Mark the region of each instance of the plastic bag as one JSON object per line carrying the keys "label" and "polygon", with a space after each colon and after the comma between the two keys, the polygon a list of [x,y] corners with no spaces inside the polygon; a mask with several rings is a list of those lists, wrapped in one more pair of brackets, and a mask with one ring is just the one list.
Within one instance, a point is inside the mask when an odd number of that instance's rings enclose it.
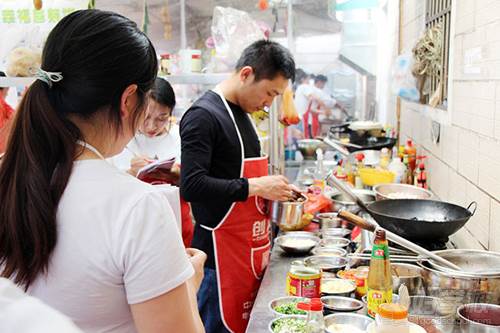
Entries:
{"label": "plastic bag", "polygon": [[306,196],[308,197],[308,201],[305,202],[304,207],[304,212],[307,213],[314,214],[322,212],[326,212],[331,211],[332,207],[332,200],[328,198],[324,195],[320,193],[318,194],[311,193],[307,193]]}
{"label": "plastic bag", "polygon": [[411,101],[418,102],[420,97],[420,95],[417,86],[417,81],[412,72],[413,63],[414,61],[411,53],[405,53],[397,57],[392,69],[392,92],[397,95],[404,99]]}
{"label": "plastic bag", "polygon": [[288,86],[284,92],[282,97],[282,101],[280,109],[280,121],[283,125],[287,126],[299,124],[300,120],[298,113],[295,107],[292,90]]}
{"label": "plastic bag", "polygon": [[252,19],[248,13],[233,8],[216,6],[214,9],[211,30],[216,53],[214,57],[214,62],[211,67],[212,71],[217,72],[228,72],[233,70],[243,50],[252,43],[265,37],[258,23]]}

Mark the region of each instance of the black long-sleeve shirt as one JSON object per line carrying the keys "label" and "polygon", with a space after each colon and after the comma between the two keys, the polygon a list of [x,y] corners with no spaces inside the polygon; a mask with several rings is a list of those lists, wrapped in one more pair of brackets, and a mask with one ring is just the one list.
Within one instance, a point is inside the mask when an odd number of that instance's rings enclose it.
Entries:
{"label": "black long-sleeve shirt", "polygon": [[[227,212],[233,202],[244,201],[248,198],[248,180],[240,177],[241,162],[241,148],[237,133],[232,120],[222,101],[218,95],[211,90],[198,99],[184,115],[180,124],[181,148],[181,194],[185,200],[191,203],[193,214],[196,222],[192,246],[206,252],[208,256],[206,267],[215,269],[215,265],[212,235],[210,231],[199,226],[203,225],[212,228],[216,227]],[[242,138],[246,158],[260,157],[260,146],[257,135],[250,120],[245,112],[237,105],[228,102],[233,114]]]}

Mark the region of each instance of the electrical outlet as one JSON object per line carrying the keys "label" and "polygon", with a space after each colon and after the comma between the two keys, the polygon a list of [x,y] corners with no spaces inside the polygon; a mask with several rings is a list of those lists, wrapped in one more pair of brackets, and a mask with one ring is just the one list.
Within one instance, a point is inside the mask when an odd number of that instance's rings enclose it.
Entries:
{"label": "electrical outlet", "polygon": [[440,130],[441,124],[435,121],[432,121],[431,128],[431,140],[434,144],[438,144],[440,140]]}

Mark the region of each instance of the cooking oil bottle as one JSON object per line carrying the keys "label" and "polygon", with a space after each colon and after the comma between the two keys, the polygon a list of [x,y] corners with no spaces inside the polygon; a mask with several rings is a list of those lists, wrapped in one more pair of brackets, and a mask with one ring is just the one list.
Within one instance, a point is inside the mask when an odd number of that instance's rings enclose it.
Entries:
{"label": "cooking oil bottle", "polygon": [[370,263],[370,267],[367,282],[367,298],[368,314],[371,318],[375,318],[380,304],[388,303],[392,303],[392,279],[388,245],[385,232],[384,230],[376,230]]}

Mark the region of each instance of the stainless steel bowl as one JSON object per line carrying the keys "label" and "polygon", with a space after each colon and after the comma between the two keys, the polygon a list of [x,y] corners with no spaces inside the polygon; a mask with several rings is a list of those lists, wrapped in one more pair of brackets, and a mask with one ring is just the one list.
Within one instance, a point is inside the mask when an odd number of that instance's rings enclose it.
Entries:
{"label": "stainless steel bowl", "polygon": [[273,212],[273,214],[276,214],[277,223],[281,231],[290,231],[299,230],[306,226],[303,223],[302,218],[304,211],[304,205],[308,198],[304,196],[304,201],[298,202],[300,201],[277,202],[277,212]]}
{"label": "stainless steel bowl", "polygon": [[391,270],[393,281],[393,292],[398,294],[399,288],[402,284],[406,285],[411,296],[416,295],[420,295],[424,294],[422,283],[422,268],[418,266],[410,264],[400,263],[391,263]]}
{"label": "stainless steel bowl", "polygon": [[316,158],[316,150],[319,148],[325,148],[324,144],[321,140],[313,139],[301,139],[303,140],[298,140],[297,143],[298,148],[302,155],[305,160],[315,160]]}
{"label": "stainless steel bowl", "polygon": [[450,333],[453,331],[455,322],[455,314],[452,307],[439,298],[426,296],[410,296],[409,318],[410,321],[421,326],[427,330],[427,332],[435,332]]}
{"label": "stainless steel bowl", "polygon": [[333,212],[329,212],[331,213],[321,213],[316,215],[316,217],[319,221],[320,229],[329,228],[337,228],[342,226],[342,219],[338,218],[337,213]]}
{"label": "stainless steel bowl", "polygon": [[[334,190],[331,194],[331,198],[333,202],[334,210],[337,211],[341,210],[346,210],[352,213],[356,213],[360,211],[360,207],[354,202],[345,194]],[[367,190],[354,189],[353,192],[366,204],[368,204],[375,201],[375,195],[373,191]]]}
{"label": "stainless steel bowl", "polygon": [[345,238],[341,237],[326,237],[328,238],[323,238],[320,243],[323,247],[345,248],[351,243],[351,241]]}
{"label": "stainless steel bowl", "polygon": [[324,317],[325,322],[326,332],[331,333],[336,333],[328,328],[333,324],[342,324],[351,325],[363,331],[366,331],[369,325],[374,322],[373,319],[361,314],[349,313],[336,313]]}
{"label": "stainless steel bowl", "polygon": [[286,253],[293,254],[306,254],[308,253],[319,244],[320,240],[314,233],[306,232],[289,232],[277,237],[274,243],[281,247]]}
{"label": "stainless steel bowl", "polygon": [[427,261],[419,261],[419,266],[423,268],[422,273],[422,280],[424,289],[426,295],[440,298],[449,303],[453,304],[454,308],[466,303],[485,303],[500,304],[500,276],[483,276],[452,271],[454,272],[440,271],[434,268]]}
{"label": "stainless steel bowl", "polygon": [[289,316],[306,316],[306,314],[302,315],[295,315],[285,314],[275,311],[275,307],[293,302],[297,303],[306,301],[308,299],[304,298],[295,296],[284,296],[286,297],[282,297],[274,299],[270,302],[269,303],[269,309],[274,315],[278,317]]}
{"label": "stainless steel bowl", "polygon": [[396,184],[392,183],[390,184],[380,184],[373,187],[373,190],[375,194],[377,201],[381,200],[392,199],[429,199],[433,198],[433,194],[429,190],[411,185],[405,184]]}
{"label": "stainless steel bowl", "polygon": [[342,228],[324,228],[320,230],[322,235],[323,239],[335,237],[348,238],[350,235],[352,231],[350,229]]}
{"label": "stainless steel bowl", "polygon": [[458,308],[457,312],[460,322],[460,328],[463,333],[500,333],[500,305],[480,303],[475,303],[473,304],[465,304]]}
{"label": "stainless steel bowl", "polygon": [[305,266],[313,266],[321,268],[325,272],[335,273],[340,270],[345,268],[347,264],[347,259],[343,257],[333,256],[324,256],[314,255],[316,256],[311,256],[304,259]]}
{"label": "stainless steel bowl", "polygon": [[322,296],[321,300],[325,309],[329,312],[358,312],[363,310],[364,304],[360,301],[353,298],[340,296]]}
{"label": "stainless steel bowl", "polygon": [[281,317],[275,318],[269,323],[268,328],[268,329],[270,333],[274,333],[273,328],[273,327],[275,324],[277,322],[281,320],[294,319],[298,321],[303,322],[305,325],[307,317],[303,316],[285,316]]}
{"label": "stainless steel bowl", "polygon": [[311,250],[312,254],[316,256],[335,256],[344,257],[348,254],[346,250],[342,248],[330,247],[326,247],[318,246]]}
{"label": "stainless steel bowl", "polygon": [[[350,280],[337,278],[327,278],[323,277],[321,280],[321,294],[325,296],[337,296],[350,297],[355,290],[356,290],[356,286],[355,282]],[[344,287],[344,289],[338,291],[327,288],[330,284]]]}

